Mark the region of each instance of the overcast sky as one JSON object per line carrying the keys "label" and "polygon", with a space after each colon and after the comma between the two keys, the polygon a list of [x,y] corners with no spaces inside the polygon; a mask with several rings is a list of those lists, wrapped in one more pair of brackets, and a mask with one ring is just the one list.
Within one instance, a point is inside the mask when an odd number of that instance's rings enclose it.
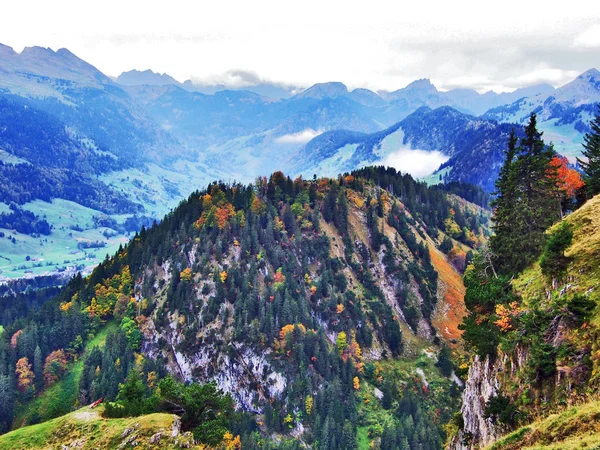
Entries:
{"label": "overcast sky", "polygon": [[471,87],[483,92],[489,89],[504,91],[541,82],[562,85],[590,67],[600,68],[600,0],[543,1],[536,0],[468,1],[397,0],[393,1],[263,0],[198,1],[116,0],[91,1],[4,0],[0,17],[0,42],[20,51],[26,46],[38,45],[55,49],[66,47],[110,76],[132,69],[166,72],[181,81],[188,79],[242,85],[260,80],[300,86],[326,81],[342,81],[350,87],[395,90],[418,78],[430,78],[438,88]]}

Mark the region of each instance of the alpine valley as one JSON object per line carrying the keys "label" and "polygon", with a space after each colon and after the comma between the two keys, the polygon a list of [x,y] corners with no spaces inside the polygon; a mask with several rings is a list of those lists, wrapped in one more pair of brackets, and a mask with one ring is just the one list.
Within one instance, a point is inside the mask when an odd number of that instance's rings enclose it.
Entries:
{"label": "alpine valley", "polygon": [[559,153],[567,155],[574,164],[600,92],[600,74],[593,68],[559,90],[544,84],[500,94],[459,89],[440,93],[428,80],[419,80],[393,92],[374,92],[364,89],[348,90],[341,82],[321,83],[305,89],[256,83],[240,90],[178,82],[169,76],[148,71],[131,71],[112,79],[65,49],[26,48],[20,53],[0,44],[0,215],[0,278],[5,279],[37,278],[29,283],[41,287],[67,278],[79,270],[88,270],[123,244],[141,227],[160,219],[195,189],[217,180],[248,182],[279,169],[293,177],[332,176],[368,165],[386,163],[406,172],[405,162],[425,154],[430,168],[423,173],[429,183],[460,181],[478,185],[490,193],[503,158],[502,150],[511,127],[519,129],[532,111],[538,113],[541,128]]}
{"label": "alpine valley", "polygon": [[349,88],[336,81],[306,88],[260,83],[238,89],[178,81],[167,74],[133,70],[112,79],[65,49],[26,48],[20,53],[0,44],[0,449],[121,449],[134,448],[382,450],[565,449],[600,447],[599,345],[600,309],[600,73],[592,68],[564,86],[536,85],[501,94],[460,89],[441,92],[424,78],[391,93]]}

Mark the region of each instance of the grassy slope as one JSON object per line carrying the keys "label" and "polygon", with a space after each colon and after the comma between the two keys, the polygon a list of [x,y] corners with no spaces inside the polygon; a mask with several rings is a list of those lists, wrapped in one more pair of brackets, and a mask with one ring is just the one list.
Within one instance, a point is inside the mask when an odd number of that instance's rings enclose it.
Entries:
{"label": "grassy slope", "polygon": [[600,447],[600,401],[595,401],[578,406],[569,408],[560,413],[551,415],[541,420],[519,429],[504,437],[488,448],[488,450],[547,449],[557,450],[561,449],[568,450],[582,449],[586,448],[593,449]]}
{"label": "grassy slope", "polygon": [[[129,447],[148,448],[195,448],[192,444],[189,436],[185,435],[172,436],[173,424],[175,419],[173,415],[157,413],[134,418],[112,419],[105,419],[101,417],[102,405],[93,411],[87,407],[50,421],[16,430],[4,435],[0,436],[0,448],[4,450],[29,449],[61,449],[64,445],[77,449],[117,448],[121,445]],[[158,433],[162,433],[159,441],[151,446],[150,439]]]}
{"label": "grassy slope", "polygon": [[442,177],[449,173],[451,169],[448,167],[441,170],[442,171],[437,171],[425,177],[422,177],[421,180],[426,182],[429,185],[436,185],[441,183],[443,182],[439,179],[441,174]]}
{"label": "grassy slope", "polygon": [[[572,246],[566,251],[566,255],[572,259],[568,269],[569,284],[571,290],[589,294],[590,298],[600,301],[600,253],[600,194],[589,201],[578,210],[564,219],[571,225],[574,234]],[[538,263],[536,263],[522,273],[520,277],[513,282],[514,287],[521,295],[525,301],[544,298],[546,294],[545,280]],[[600,324],[600,317],[597,313],[595,324]]]}
{"label": "grassy slope", "polygon": [[85,359],[91,350],[96,346],[100,347],[104,345],[108,332],[116,327],[116,323],[109,323],[93,338],[86,344],[86,348],[83,355],[76,361],[70,364],[65,375],[61,380],[45,390],[37,397],[22,407],[17,413],[15,418],[14,425],[18,427],[31,423],[31,419],[39,417],[42,421],[50,419],[71,412],[78,404],[78,396],[80,379]]}
{"label": "grassy slope", "polygon": [[[489,448],[494,450],[531,449],[565,449],[600,448],[600,401],[595,400],[566,410],[560,413],[551,415],[521,428],[502,438]],[[587,293],[590,297],[600,303],[600,195],[587,202],[582,208],[565,218],[572,228],[574,233],[572,246],[565,252],[572,259],[568,269],[568,278],[569,292]],[[520,275],[512,284],[521,295],[525,303],[546,298],[549,287],[541,271],[539,263],[536,263]],[[590,323],[596,327],[600,325],[600,312],[598,307]],[[561,291],[562,285],[556,289]]]}

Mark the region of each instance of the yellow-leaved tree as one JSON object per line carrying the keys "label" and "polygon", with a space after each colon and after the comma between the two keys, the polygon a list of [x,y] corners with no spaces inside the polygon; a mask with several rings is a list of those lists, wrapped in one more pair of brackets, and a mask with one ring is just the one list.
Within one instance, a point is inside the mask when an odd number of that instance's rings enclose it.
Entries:
{"label": "yellow-leaved tree", "polygon": [[16,364],[15,373],[17,377],[17,386],[20,392],[26,392],[29,388],[33,388],[33,384],[35,377],[32,367],[27,358],[23,357],[18,360]]}

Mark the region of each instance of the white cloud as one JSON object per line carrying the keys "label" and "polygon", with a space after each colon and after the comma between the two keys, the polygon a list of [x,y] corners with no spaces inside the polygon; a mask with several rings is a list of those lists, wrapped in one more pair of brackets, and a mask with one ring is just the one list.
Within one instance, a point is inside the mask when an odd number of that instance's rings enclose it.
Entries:
{"label": "white cloud", "polygon": [[581,33],[575,37],[574,42],[575,47],[582,48],[600,48],[600,24],[596,24]]}
{"label": "white cloud", "polygon": [[543,83],[548,83],[557,86],[562,86],[575,78],[581,73],[577,71],[563,70],[554,68],[540,67],[516,77],[507,78],[505,81],[506,84],[514,88],[522,86],[528,86]]}
{"label": "white cloud", "polygon": [[505,80],[532,71],[541,64],[551,68],[583,72],[599,60],[600,1],[570,0],[568,8],[545,7],[537,1],[505,0],[491,11],[478,0],[407,2],[384,0],[338,2],[317,0],[287,1],[274,0],[207,2],[148,0],[142,3],[137,1],[105,0],[100,7],[93,3],[74,0],[41,0],[3,1],[0,17],[0,42],[19,50],[26,46],[39,45],[55,49],[66,47],[107,74],[116,75],[126,70],[148,68],[160,73],[167,73],[181,81],[194,77],[199,80],[243,86],[260,74],[259,78],[296,86],[305,86],[324,81],[341,81],[350,87],[395,90],[418,78],[432,78],[441,86],[450,87],[452,79],[468,75],[461,83],[481,89],[495,86],[513,88]]}
{"label": "white cloud", "polygon": [[275,139],[275,142],[279,143],[290,144],[299,144],[306,143],[323,132],[311,129],[306,129],[302,131],[297,133],[283,135]]}
{"label": "white cloud", "polygon": [[390,154],[380,162],[383,165],[392,167],[404,173],[408,173],[414,177],[419,178],[429,175],[435,171],[438,167],[449,159],[449,158],[438,151],[429,151],[417,149],[410,149],[404,148]]}

